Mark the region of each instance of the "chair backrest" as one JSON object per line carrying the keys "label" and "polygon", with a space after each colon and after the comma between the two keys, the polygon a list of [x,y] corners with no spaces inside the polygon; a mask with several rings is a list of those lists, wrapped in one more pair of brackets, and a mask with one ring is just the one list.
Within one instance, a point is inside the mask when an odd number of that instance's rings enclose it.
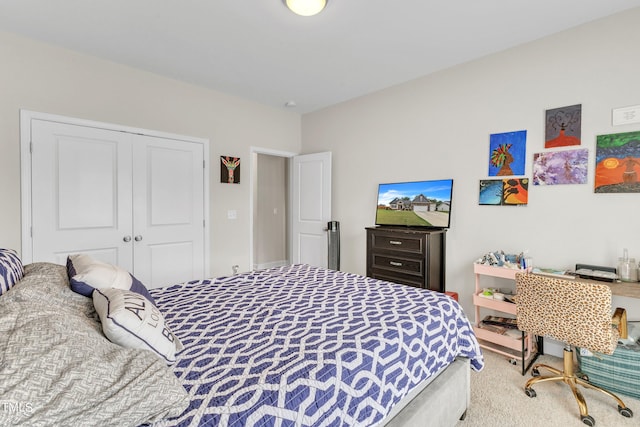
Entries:
{"label": "chair backrest", "polygon": [[520,330],[540,336],[549,336],[570,345],[581,347],[600,353],[611,354],[615,349],[619,333],[612,327],[611,298],[611,290],[607,285],[576,280],[567,280],[532,274],[516,273],[516,295],[517,323]]}

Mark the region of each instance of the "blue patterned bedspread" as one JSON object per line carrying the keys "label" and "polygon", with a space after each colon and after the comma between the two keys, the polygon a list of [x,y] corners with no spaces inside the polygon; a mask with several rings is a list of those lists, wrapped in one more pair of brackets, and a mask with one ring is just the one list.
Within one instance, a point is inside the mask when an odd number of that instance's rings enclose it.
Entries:
{"label": "blue patterned bedspread", "polygon": [[443,294],[368,278],[358,275],[301,265],[294,265],[215,279],[187,283],[150,291],[171,328],[185,346],[173,368],[191,396],[191,406],[180,416],[157,425],[186,426],[336,426],[375,425],[384,419],[394,405],[419,383],[438,372],[458,356],[469,357],[474,370],[482,369],[484,362],[471,326],[458,303]]}

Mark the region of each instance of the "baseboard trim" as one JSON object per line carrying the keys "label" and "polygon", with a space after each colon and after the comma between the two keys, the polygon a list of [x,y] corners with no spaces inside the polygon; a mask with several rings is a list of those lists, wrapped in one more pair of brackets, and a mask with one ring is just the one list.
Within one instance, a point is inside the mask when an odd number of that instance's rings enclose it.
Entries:
{"label": "baseboard trim", "polygon": [[258,270],[270,268],[285,266],[291,264],[286,260],[281,260],[279,261],[275,261],[264,263],[255,264],[254,267],[255,270]]}

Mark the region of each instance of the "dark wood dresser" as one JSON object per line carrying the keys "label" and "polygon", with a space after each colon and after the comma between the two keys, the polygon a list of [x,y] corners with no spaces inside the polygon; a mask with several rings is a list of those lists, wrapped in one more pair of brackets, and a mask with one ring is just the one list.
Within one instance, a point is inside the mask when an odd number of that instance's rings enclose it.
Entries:
{"label": "dark wood dresser", "polygon": [[445,257],[446,229],[429,230],[413,228],[367,227],[367,276],[379,279],[442,292],[445,292]]}

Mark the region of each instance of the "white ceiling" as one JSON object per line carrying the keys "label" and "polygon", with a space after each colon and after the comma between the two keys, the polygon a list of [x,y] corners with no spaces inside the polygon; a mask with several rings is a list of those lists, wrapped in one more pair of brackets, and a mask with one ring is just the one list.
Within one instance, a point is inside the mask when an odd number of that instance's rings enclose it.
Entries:
{"label": "white ceiling", "polygon": [[437,1],[433,0],[329,0],[327,8],[316,17],[300,17],[287,10],[281,0],[0,0],[0,30],[16,33],[84,53],[281,108],[290,100],[297,104],[291,111],[307,113],[527,42],[615,13],[640,6],[640,0],[480,0]]}

